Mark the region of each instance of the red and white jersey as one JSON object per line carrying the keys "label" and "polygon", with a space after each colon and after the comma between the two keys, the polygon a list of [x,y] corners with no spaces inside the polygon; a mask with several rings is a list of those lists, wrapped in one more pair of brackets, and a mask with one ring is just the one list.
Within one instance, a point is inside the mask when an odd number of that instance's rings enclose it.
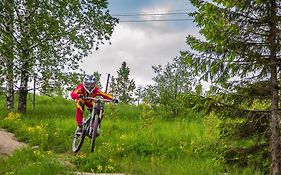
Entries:
{"label": "red and white jersey", "polygon": [[105,99],[107,99],[111,100],[112,98],[112,96],[106,93],[102,92],[99,88],[100,87],[95,86],[94,90],[89,95],[85,89],[83,84],[81,84],[77,86],[71,93],[71,95],[70,93],[72,99],[77,99],[81,94],[85,97],[93,97],[93,98],[97,96],[101,96]]}

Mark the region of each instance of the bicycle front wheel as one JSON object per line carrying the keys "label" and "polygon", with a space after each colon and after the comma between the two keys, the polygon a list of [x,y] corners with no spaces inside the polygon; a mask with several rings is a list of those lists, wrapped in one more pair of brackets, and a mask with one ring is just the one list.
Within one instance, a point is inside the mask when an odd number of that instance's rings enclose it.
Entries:
{"label": "bicycle front wheel", "polygon": [[99,119],[98,115],[95,115],[94,120],[92,124],[92,128],[93,130],[91,140],[91,152],[93,152],[95,147],[95,142],[97,135],[97,130],[99,122],[98,121],[98,117]]}
{"label": "bicycle front wheel", "polygon": [[77,153],[81,148],[83,144],[85,137],[85,133],[83,128],[83,133],[78,135],[76,132],[77,131],[75,131],[73,139],[72,150],[73,152]]}

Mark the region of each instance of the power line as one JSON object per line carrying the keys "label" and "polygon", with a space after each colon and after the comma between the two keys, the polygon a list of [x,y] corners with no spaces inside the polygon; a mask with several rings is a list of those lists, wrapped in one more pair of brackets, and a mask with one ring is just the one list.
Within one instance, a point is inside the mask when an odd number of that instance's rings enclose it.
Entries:
{"label": "power line", "polygon": [[181,14],[187,15],[187,13],[179,12],[175,12],[173,13],[144,13],[130,14],[114,14],[116,15],[113,14],[112,16],[117,16],[115,17],[121,16],[119,17],[126,16],[157,16],[172,15],[183,15]]}
{"label": "power line", "polygon": [[111,14],[140,14],[145,13],[143,14],[150,13],[175,13],[180,12],[184,13],[183,12],[187,13],[196,10],[192,8],[187,8],[189,9],[174,9],[166,10],[158,11],[152,9],[150,10],[154,12],[147,12],[146,10],[146,12],[139,10],[132,11],[122,12],[124,11],[120,12],[111,12]]}
{"label": "power line", "polygon": [[186,18],[187,19],[154,19],[140,20],[121,20],[119,21],[120,23],[127,22],[125,23],[130,22],[159,22],[163,21],[161,22],[170,21],[187,21],[192,20],[194,19],[190,19]]}
{"label": "power line", "polygon": [[[112,14],[112,16],[119,17],[119,22],[121,23],[125,23],[144,22],[161,22],[174,21],[189,21],[194,19],[189,18],[185,18],[183,17],[187,17],[188,12],[185,9],[185,12],[180,12],[183,10],[171,10],[167,12],[157,12],[139,13],[123,13],[117,14],[119,13]],[[147,18],[142,18],[145,17]],[[155,18],[156,17],[158,18]]]}

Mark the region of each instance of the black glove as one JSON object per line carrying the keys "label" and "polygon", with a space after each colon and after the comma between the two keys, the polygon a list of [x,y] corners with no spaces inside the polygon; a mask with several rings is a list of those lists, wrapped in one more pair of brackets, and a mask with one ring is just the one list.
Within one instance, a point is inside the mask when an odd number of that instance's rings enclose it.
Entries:
{"label": "black glove", "polygon": [[112,99],[113,104],[114,103],[118,103],[119,102],[118,99]]}
{"label": "black glove", "polygon": [[83,94],[79,94],[78,97],[79,98],[83,98],[85,96]]}

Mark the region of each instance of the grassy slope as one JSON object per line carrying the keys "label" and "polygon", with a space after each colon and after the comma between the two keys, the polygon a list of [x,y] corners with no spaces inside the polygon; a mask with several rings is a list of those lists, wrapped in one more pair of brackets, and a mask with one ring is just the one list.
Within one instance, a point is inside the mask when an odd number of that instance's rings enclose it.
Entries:
{"label": "grassy slope", "polygon": [[[74,118],[75,106],[74,102],[60,98],[38,97],[37,102],[36,111],[29,110],[25,115],[21,116],[14,114],[7,115],[2,110],[0,127],[6,127],[9,131],[16,133],[17,137],[35,147],[31,147],[17,152],[8,158],[0,158],[0,174],[34,174],[34,171],[43,174],[69,174],[74,171],[81,171],[105,173],[110,172],[118,172],[134,174],[190,174],[201,175],[219,174],[224,171],[214,158],[214,154],[211,149],[216,140],[216,133],[212,131],[213,125],[212,120],[205,120],[198,114],[192,114],[184,119],[169,120],[169,121],[157,118],[154,112],[148,108],[143,106],[113,105],[107,105],[105,117],[102,124],[102,131],[101,135],[97,140],[96,150],[95,153],[90,153],[90,139],[86,139],[81,151],[77,154],[71,153],[72,136],[75,129],[75,122]],[[232,170],[229,174],[255,174],[250,168],[245,170]],[[28,105],[28,109],[33,108]]]}

